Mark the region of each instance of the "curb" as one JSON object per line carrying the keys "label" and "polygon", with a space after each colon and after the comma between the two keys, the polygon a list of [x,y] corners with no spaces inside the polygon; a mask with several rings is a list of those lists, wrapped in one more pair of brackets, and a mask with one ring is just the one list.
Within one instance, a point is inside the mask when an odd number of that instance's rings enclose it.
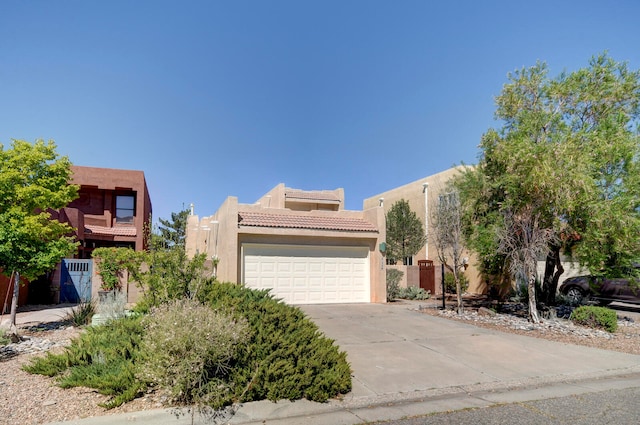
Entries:
{"label": "curb", "polygon": [[[555,380],[550,378],[522,383],[515,382],[444,388],[408,394],[395,394],[372,398],[332,400],[327,403],[316,403],[305,400],[272,402],[268,401],[251,402],[240,405],[233,416],[220,417],[216,423],[195,414],[194,424],[213,423],[235,425],[291,425],[303,423],[307,425],[334,424],[351,425],[382,421],[391,421],[405,418],[466,409],[483,408],[498,405],[555,398],[574,395],[640,387],[640,366],[627,371],[612,371],[608,373],[579,377],[559,377]],[[158,409],[49,423],[49,425],[67,425],[150,424],[184,425],[192,423],[190,414],[176,415],[174,409]]]}

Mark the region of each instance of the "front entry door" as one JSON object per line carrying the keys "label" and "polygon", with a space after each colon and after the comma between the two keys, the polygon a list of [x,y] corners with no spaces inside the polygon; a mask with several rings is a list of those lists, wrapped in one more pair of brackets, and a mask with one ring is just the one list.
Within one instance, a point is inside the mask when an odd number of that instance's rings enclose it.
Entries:
{"label": "front entry door", "polygon": [[61,268],[60,295],[60,303],[70,303],[87,302],[91,300],[91,292],[92,260],[63,259]]}
{"label": "front entry door", "polygon": [[435,294],[435,268],[432,260],[420,260],[418,261],[420,280],[420,287],[428,291],[433,295]]}

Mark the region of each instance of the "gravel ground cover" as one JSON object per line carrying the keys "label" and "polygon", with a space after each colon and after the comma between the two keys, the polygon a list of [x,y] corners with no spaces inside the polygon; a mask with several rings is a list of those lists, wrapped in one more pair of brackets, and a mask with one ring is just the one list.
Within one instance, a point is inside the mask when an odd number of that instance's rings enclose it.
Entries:
{"label": "gravel ground cover", "polygon": [[466,306],[463,315],[458,315],[454,308],[450,306],[443,310],[433,304],[427,305],[419,305],[418,309],[423,313],[469,323],[479,327],[493,329],[498,331],[512,333],[551,340],[559,342],[585,346],[633,354],[640,354],[640,324],[622,312],[618,312],[618,329],[614,334],[600,329],[594,329],[573,324],[568,318],[573,308],[563,306],[557,308],[550,317],[541,319],[541,323],[535,324],[531,323],[527,320],[525,311],[521,305],[517,304],[504,305],[500,307],[507,313],[494,313],[491,309],[480,306]]}
{"label": "gravel ground cover", "polygon": [[[150,394],[112,410],[103,409],[99,404],[108,400],[107,396],[100,395],[95,390],[87,388],[62,389],[56,386],[54,380],[40,375],[30,375],[20,368],[33,357],[41,355],[45,352],[63,350],[82,330],[58,322],[21,329],[23,341],[0,348],[0,424],[40,424],[86,417],[138,411],[164,407],[160,395]],[[514,306],[507,313],[497,314],[476,306],[467,307],[464,315],[458,315],[451,307],[441,311],[432,302],[413,307],[422,313],[464,322],[481,327],[561,342],[635,354],[640,354],[640,324],[619,313],[618,331],[613,334],[600,330],[576,326],[566,319],[553,317],[534,325],[527,321],[522,310]],[[560,311],[560,317],[566,312]]]}
{"label": "gravel ground cover", "polygon": [[19,331],[23,341],[0,348],[0,420],[0,424],[42,424],[50,422],[64,421],[87,417],[162,408],[161,397],[151,394],[114,409],[106,410],[98,405],[106,401],[110,398],[90,388],[79,388],[63,389],[55,385],[55,380],[44,376],[29,374],[20,368],[34,356],[42,356],[46,351],[56,352],[62,350],[81,332],[80,328],[66,326],[62,323],[49,323],[49,324],[23,328]]}

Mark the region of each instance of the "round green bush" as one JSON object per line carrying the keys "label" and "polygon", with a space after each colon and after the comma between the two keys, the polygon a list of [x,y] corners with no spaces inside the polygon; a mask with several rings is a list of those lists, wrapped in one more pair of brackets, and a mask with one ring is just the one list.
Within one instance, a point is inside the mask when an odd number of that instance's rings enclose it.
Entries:
{"label": "round green bush", "polygon": [[602,328],[609,332],[614,333],[617,329],[618,324],[617,321],[617,314],[615,311],[605,307],[591,306],[580,306],[571,312],[570,320],[575,323],[593,328]]}
{"label": "round green bush", "polygon": [[[446,292],[454,294],[456,293],[456,286],[454,276],[450,271],[445,274],[445,286]],[[460,281],[462,293],[464,293],[468,289],[469,283],[467,277],[462,273],[458,273],[458,277]]]}

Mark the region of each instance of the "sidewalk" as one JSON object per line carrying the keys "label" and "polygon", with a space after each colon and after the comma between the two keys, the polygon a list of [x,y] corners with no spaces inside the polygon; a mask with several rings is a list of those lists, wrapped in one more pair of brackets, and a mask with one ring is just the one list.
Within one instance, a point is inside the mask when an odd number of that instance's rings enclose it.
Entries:
{"label": "sidewalk", "polygon": [[[306,424],[355,424],[371,421],[397,419],[402,417],[521,401],[543,399],[615,389],[640,387],[640,356],[576,346],[523,336],[503,333],[419,313],[412,303],[387,304],[317,305],[301,307],[329,338],[335,339],[340,348],[346,351],[353,371],[353,390],[342,399],[320,404],[302,400],[294,402],[284,401],[276,403],[265,401],[244,403],[227,423],[234,424]],[[175,417],[170,410],[155,410],[70,421],[65,424],[91,425],[136,423],[143,424],[186,424],[191,422],[190,416]],[[200,418],[196,417],[196,423],[206,423]]]}
{"label": "sidewalk", "polygon": [[[62,321],[75,305],[76,304],[59,304],[55,305],[25,306],[19,308],[16,314],[16,326],[23,326],[33,324],[45,323]],[[8,327],[10,322],[10,313],[6,313],[0,317],[0,328]]]}

